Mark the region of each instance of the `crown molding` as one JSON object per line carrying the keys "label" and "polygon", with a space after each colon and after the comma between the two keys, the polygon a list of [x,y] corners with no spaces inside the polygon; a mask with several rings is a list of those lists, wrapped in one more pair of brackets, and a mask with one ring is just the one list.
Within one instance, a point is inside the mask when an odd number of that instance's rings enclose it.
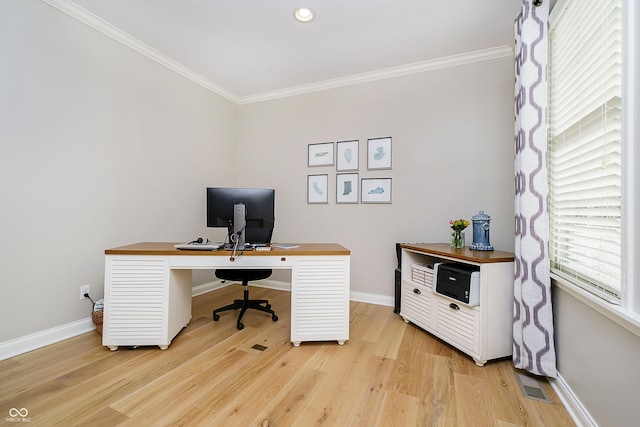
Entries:
{"label": "crown molding", "polygon": [[185,66],[153,48],[83,8],[68,0],[41,0],[44,2],[85,24],[103,34],[177,73],[203,87],[237,104],[239,103],[239,99],[235,96],[209,80]]}
{"label": "crown molding", "polygon": [[46,3],[118,42],[230,101],[238,105],[244,105],[305,94],[381,80],[485,61],[506,57],[513,56],[514,52],[513,48],[507,45],[450,56],[427,61],[334,79],[243,97],[238,97],[194,71],[153,48],[69,0],[41,0]]}
{"label": "crown molding", "polygon": [[400,66],[324,81],[256,95],[239,98],[239,105],[248,104],[327,90],[342,87],[404,76],[479,62],[492,60],[505,57],[513,57],[514,51],[509,45],[481,50]]}

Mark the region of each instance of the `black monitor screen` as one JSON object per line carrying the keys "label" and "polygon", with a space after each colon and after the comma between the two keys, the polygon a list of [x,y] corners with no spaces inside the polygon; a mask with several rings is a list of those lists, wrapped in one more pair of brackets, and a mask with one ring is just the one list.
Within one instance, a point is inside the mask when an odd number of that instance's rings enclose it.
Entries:
{"label": "black monitor screen", "polygon": [[206,201],[207,209],[206,213],[207,227],[224,227],[233,232],[234,206],[239,203],[244,204],[246,223],[246,241],[252,243],[269,243],[275,221],[275,189],[207,187]]}

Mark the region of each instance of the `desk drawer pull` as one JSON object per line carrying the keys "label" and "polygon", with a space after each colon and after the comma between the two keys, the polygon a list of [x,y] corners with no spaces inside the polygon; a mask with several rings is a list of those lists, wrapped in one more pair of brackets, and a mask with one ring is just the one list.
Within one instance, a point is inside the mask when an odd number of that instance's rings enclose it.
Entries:
{"label": "desk drawer pull", "polygon": [[281,262],[285,262],[286,261],[286,257],[281,257],[280,261],[281,259]]}
{"label": "desk drawer pull", "polygon": [[418,288],[414,288],[413,291],[415,294],[421,294],[421,292]]}
{"label": "desk drawer pull", "polygon": [[460,310],[460,308],[457,304],[453,303],[451,303],[450,302],[449,307],[455,310]]}

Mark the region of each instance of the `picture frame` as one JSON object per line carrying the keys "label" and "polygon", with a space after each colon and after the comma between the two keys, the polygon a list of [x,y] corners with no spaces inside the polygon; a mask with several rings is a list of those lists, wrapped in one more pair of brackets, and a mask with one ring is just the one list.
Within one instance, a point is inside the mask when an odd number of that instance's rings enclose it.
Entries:
{"label": "picture frame", "polygon": [[368,139],[367,154],[367,170],[388,169],[392,168],[392,137],[384,137],[382,138],[374,138]]}
{"label": "picture frame", "polygon": [[334,142],[329,142],[327,143],[316,143],[308,145],[308,167],[319,166],[329,166],[334,165]]}
{"label": "picture frame", "polygon": [[359,168],[359,140],[350,140],[348,141],[341,141],[337,142],[336,157],[336,171],[357,171]]}
{"label": "picture frame", "polygon": [[307,175],[307,204],[324,204],[328,203],[328,174],[318,174],[314,175]]}
{"label": "picture frame", "polygon": [[378,203],[385,204],[383,203],[391,204],[392,182],[392,178],[363,178],[361,181],[360,192],[361,190],[361,203]]}
{"label": "picture frame", "polygon": [[336,203],[358,203],[359,177],[359,173],[344,173],[340,174],[336,174]]}

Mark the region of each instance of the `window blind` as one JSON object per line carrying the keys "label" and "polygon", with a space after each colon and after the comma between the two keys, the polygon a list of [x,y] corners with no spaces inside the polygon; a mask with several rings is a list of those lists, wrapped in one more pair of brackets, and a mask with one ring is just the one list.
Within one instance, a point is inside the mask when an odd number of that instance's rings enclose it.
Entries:
{"label": "window blind", "polygon": [[611,301],[619,303],[621,288],[621,126],[622,108],[621,95],[622,27],[621,0],[566,0],[557,4],[550,17],[548,82],[549,145],[548,149],[550,249],[551,271]]}

